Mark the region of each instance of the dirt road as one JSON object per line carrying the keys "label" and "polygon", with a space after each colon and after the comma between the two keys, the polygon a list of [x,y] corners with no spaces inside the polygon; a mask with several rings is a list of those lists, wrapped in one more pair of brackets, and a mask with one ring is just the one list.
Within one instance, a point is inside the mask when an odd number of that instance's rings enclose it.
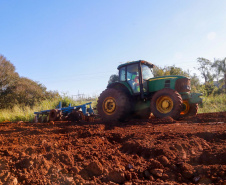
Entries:
{"label": "dirt road", "polygon": [[153,118],[148,120],[135,120],[125,123],[106,123],[99,121],[92,123],[69,123],[65,122],[45,123],[0,123],[0,184],[112,184],[124,184],[128,185],[137,184],[196,184],[200,183],[209,184],[226,184],[226,112],[220,113],[199,114],[197,117],[192,117],[185,120],[175,121],[170,118],[160,119]]}

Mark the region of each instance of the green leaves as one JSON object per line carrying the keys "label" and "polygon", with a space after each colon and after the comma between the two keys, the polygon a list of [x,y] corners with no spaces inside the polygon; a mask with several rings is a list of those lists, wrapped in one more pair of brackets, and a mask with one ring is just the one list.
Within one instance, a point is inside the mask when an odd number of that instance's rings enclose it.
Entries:
{"label": "green leaves", "polygon": [[212,62],[210,60],[203,58],[198,58],[197,61],[199,66],[198,69],[201,73],[201,74],[203,77],[205,81],[205,84],[209,82],[212,82],[214,78],[212,71]]}
{"label": "green leaves", "polygon": [[0,56],[0,94],[11,90],[15,85],[17,82],[19,78],[19,77],[18,73],[15,72],[15,68],[13,64],[11,64],[9,60],[8,62],[5,57],[1,55]]}
{"label": "green leaves", "polygon": [[173,75],[179,75],[188,77],[189,75],[189,73],[185,71],[181,68],[177,67],[174,65],[172,66],[167,66],[163,68],[156,66],[154,67],[153,71],[154,77],[162,76]]}
{"label": "green leaves", "polygon": [[112,83],[119,81],[119,75],[115,74],[111,75],[108,82],[109,84]]}

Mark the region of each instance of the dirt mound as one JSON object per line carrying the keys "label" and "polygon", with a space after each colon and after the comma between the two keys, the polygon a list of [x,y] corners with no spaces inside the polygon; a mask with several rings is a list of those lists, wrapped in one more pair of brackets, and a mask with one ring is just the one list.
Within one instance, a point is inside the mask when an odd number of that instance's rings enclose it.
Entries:
{"label": "dirt mound", "polygon": [[98,121],[91,123],[84,122],[80,123],[54,122],[54,124],[34,123],[0,123],[0,184],[128,184],[163,184],[225,184],[226,182],[226,112],[218,113],[200,114],[195,117],[191,117],[177,121],[169,117],[162,119],[153,118],[144,120],[134,120],[124,123],[113,122],[109,123]]}

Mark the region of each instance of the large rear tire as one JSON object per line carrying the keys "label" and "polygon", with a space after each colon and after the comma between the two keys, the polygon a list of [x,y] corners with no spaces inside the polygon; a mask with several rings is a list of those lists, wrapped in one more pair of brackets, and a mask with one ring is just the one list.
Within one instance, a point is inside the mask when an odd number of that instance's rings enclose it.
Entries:
{"label": "large rear tire", "polygon": [[174,119],[178,119],[182,110],[182,100],[181,96],[177,91],[170,89],[164,88],[164,89],[157,91],[152,98],[151,103],[151,111],[154,115],[154,116],[159,118],[168,117],[168,116],[173,118]]}
{"label": "large rear tire", "polygon": [[99,97],[97,103],[97,109],[98,113],[103,120],[106,121],[125,121],[128,116],[130,111],[129,100],[128,96],[123,92],[122,91],[110,88],[102,92]]}

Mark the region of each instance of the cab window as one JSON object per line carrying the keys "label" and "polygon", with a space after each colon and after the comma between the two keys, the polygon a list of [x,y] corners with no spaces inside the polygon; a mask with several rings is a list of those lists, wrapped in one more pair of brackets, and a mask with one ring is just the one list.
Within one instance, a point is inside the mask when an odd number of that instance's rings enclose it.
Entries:
{"label": "cab window", "polygon": [[135,93],[139,93],[140,91],[139,76],[138,64],[131,64],[133,65],[128,65],[127,68],[127,80],[129,84],[134,92]]}
{"label": "cab window", "polygon": [[152,68],[149,67],[149,66],[142,64],[141,66],[142,70],[142,74],[143,80],[147,80],[154,77],[152,72]]}
{"label": "cab window", "polygon": [[123,67],[119,70],[119,77],[120,81],[126,81],[126,69],[127,68]]}
{"label": "cab window", "polygon": [[152,72],[152,68],[151,68],[148,66],[144,64],[141,65],[142,71],[143,85],[143,91],[146,92],[148,91],[148,81],[149,79],[154,77]]}

